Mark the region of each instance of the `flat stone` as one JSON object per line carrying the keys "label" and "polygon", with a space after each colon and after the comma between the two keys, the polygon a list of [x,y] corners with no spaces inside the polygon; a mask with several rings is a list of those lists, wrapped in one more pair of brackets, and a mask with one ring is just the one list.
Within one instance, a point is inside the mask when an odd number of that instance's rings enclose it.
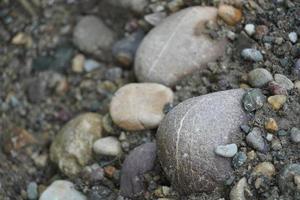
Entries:
{"label": "flat stone", "polygon": [[244,90],[240,89],[231,90],[213,93],[189,99],[179,104],[168,113],[160,125],[157,132],[158,154],[161,164],[167,176],[173,185],[173,187],[186,194],[205,191],[211,191],[219,187],[223,187],[223,183],[232,172],[231,163],[230,159],[218,156],[214,152],[215,148],[220,145],[235,143],[237,138],[240,134],[239,130],[239,126],[245,122],[247,118],[245,113],[240,105]]}
{"label": "flat stone", "polygon": [[126,130],[141,130],[155,128],[159,125],[164,116],[163,110],[166,105],[173,102],[173,94],[172,90],[163,85],[155,83],[132,83],[124,86],[119,89],[114,95],[111,101],[110,108],[110,114],[114,123],[120,127]]}
{"label": "flat stone", "polygon": [[208,21],[216,21],[217,15],[217,9],[212,7],[202,7],[196,6],[194,7],[186,8],[166,18],[158,25],[149,32],[143,40],[137,52],[135,60],[135,74],[140,82],[155,82],[164,84],[170,86],[175,84],[179,80],[185,76],[205,67],[208,62],[214,61],[225,53],[226,39],[213,40],[206,34],[204,34],[206,28],[205,23]]}
{"label": "flat stone", "polygon": [[40,200],[87,200],[87,198],[81,193],[76,190],[74,184],[68,181],[62,180],[59,180],[55,181],[44,191],[39,199]]}
{"label": "flat stone", "polygon": [[102,155],[113,156],[117,156],[121,154],[122,152],[121,144],[120,143],[118,139],[114,137],[110,136],[102,138],[101,138],[96,141],[93,146],[93,149],[95,153]]}
{"label": "flat stone", "polygon": [[226,145],[220,145],[216,147],[215,152],[218,155],[225,157],[232,157],[236,154],[238,149],[236,144],[230,144]]}
{"label": "flat stone", "polygon": [[285,76],[281,74],[275,74],[274,77],[275,82],[282,86],[287,90],[290,90],[294,88],[294,83],[289,79]]}
{"label": "flat stone", "polygon": [[260,151],[261,152],[266,152],[267,150],[267,145],[264,140],[262,136],[262,133],[260,129],[256,127],[254,127],[252,131],[246,136],[246,140],[247,144],[256,150]]}
{"label": "flat stone", "polygon": [[246,60],[248,60],[256,62],[263,61],[263,56],[260,51],[256,50],[257,49],[245,48],[247,49],[243,49],[241,53],[242,57]]}
{"label": "flat stone", "polygon": [[92,157],[92,146],[95,140],[100,138],[102,130],[101,123],[101,116],[97,114],[91,113],[86,113],[80,115],[68,122],[56,136],[53,141],[50,148],[50,157],[53,162],[56,163],[61,171],[68,176],[74,176],[80,172],[82,168],[88,164]]}
{"label": "flat stone", "polygon": [[260,88],[261,87],[265,86],[267,83],[273,80],[273,77],[271,73],[267,70],[263,68],[256,68],[248,73],[248,80],[251,85],[251,86]]}

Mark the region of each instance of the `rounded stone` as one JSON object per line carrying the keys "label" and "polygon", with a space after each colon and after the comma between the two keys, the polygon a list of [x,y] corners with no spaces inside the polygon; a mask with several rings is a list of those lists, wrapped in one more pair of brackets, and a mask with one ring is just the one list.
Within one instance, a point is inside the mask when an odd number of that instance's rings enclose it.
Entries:
{"label": "rounded stone", "polygon": [[231,159],[218,156],[214,153],[214,149],[218,146],[237,142],[237,137],[240,135],[239,130],[239,126],[244,123],[247,119],[246,115],[240,103],[245,90],[240,89],[231,90],[213,93],[189,99],[179,104],[169,112],[163,120],[157,131],[158,157],[167,176],[175,188],[178,188],[179,192],[187,194],[197,192],[204,192],[212,191],[216,188],[221,188],[225,180],[232,174]]}
{"label": "rounded stone", "polygon": [[287,97],[284,95],[276,95],[268,97],[267,102],[268,100],[268,102],[274,110],[278,110],[281,109],[287,100]]}
{"label": "rounded stone", "polygon": [[242,18],[242,14],[241,10],[229,5],[220,5],[218,9],[218,13],[221,18],[229,25],[231,25],[233,26],[240,22]]}
{"label": "rounded stone", "polygon": [[260,88],[267,84],[269,82],[273,80],[272,74],[267,70],[263,68],[256,68],[248,73],[248,80],[251,85],[251,86]]}
{"label": "rounded stone", "polygon": [[105,52],[109,50],[114,40],[114,33],[98,18],[94,16],[85,16],[79,21],[74,30],[73,36],[73,40],[80,50],[94,55],[100,57],[101,57],[107,54]]}
{"label": "rounded stone", "polygon": [[108,0],[106,1],[115,6],[122,7],[126,9],[129,9],[137,13],[143,13],[144,9],[148,4],[148,0]]}
{"label": "rounded stone", "polygon": [[139,81],[144,82],[156,82],[171,86],[183,77],[193,72],[198,69],[202,69],[209,62],[214,61],[225,53],[225,49],[226,39],[212,40],[205,32],[206,27],[205,25],[207,21],[215,21],[217,17],[217,9],[212,7],[199,7],[197,6],[184,9],[166,18],[146,35],[138,49],[135,61],[135,72]]}
{"label": "rounded stone", "polygon": [[296,143],[300,143],[300,130],[298,129],[299,128],[293,127],[290,132],[291,134],[291,138],[292,142]]}
{"label": "rounded stone", "polygon": [[266,152],[268,148],[267,144],[265,142],[263,137],[262,136],[262,132],[259,127],[254,127],[252,131],[246,136],[246,140],[247,144],[256,150],[257,150],[261,152]]}
{"label": "rounded stone", "polygon": [[101,138],[96,141],[93,146],[93,149],[96,154],[111,156],[117,156],[121,154],[122,152],[121,144],[120,143],[118,139],[114,137],[110,136],[109,137]]}
{"label": "rounded stone", "polygon": [[286,90],[290,90],[294,88],[294,83],[289,79],[285,76],[281,74],[275,74],[274,77],[275,82],[277,83],[286,89]]}
{"label": "rounded stone", "polygon": [[225,157],[233,157],[237,152],[238,148],[236,144],[230,144],[226,145],[220,145],[216,147],[215,152],[218,155]]}
{"label": "rounded stone", "polygon": [[269,162],[261,162],[263,163],[259,163],[254,169],[254,173],[258,175],[260,175],[260,174],[265,176],[272,177],[275,173],[275,168],[273,164]]}
{"label": "rounded stone", "polygon": [[55,181],[44,191],[39,199],[40,200],[87,200],[87,198],[81,193],[75,189],[75,185],[72,183],[68,181],[62,180],[58,180],[56,181]]}
{"label": "rounded stone", "polygon": [[120,127],[126,130],[141,130],[155,128],[159,125],[164,116],[163,108],[167,105],[173,102],[173,94],[172,90],[165,86],[160,84],[154,83],[131,83],[133,84],[128,84],[120,88],[115,94],[112,99],[110,106],[110,114],[114,123]]}
{"label": "rounded stone", "polygon": [[237,183],[232,189],[229,196],[230,196],[230,200],[246,200],[246,198],[244,194],[245,188],[248,188],[247,179],[244,177],[237,182]]}
{"label": "rounded stone", "polygon": [[50,157],[53,162],[56,163],[61,171],[68,176],[73,176],[79,173],[84,166],[86,166],[92,157],[92,147],[95,140],[101,137],[102,128],[101,123],[101,116],[97,114],[91,113],[86,113],[81,115],[80,115],[68,122],[56,136],[50,148]]}
{"label": "rounded stone", "polygon": [[263,61],[263,56],[260,51],[256,50],[257,49],[245,48],[247,49],[243,49],[241,53],[242,57],[246,60],[248,60],[256,62]]}

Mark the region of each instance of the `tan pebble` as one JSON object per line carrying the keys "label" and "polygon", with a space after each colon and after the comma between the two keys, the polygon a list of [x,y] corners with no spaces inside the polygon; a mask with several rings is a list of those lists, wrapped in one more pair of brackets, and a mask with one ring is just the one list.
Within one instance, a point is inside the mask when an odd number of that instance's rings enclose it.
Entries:
{"label": "tan pebble", "polygon": [[273,95],[275,96],[270,96],[268,99],[268,103],[271,105],[274,110],[279,110],[285,103],[287,99],[288,98],[284,95]]}
{"label": "tan pebble", "polygon": [[84,55],[80,54],[78,54],[73,58],[72,63],[72,68],[73,72],[79,73],[83,72],[84,63],[85,59]]}
{"label": "tan pebble", "polygon": [[241,83],[240,86],[240,88],[245,89],[251,88],[250,87],[250,86],[244,83]]}
{"label": "tan pebble", "polygon": [[120,127],[126,130],[141,130],[155,128],[159,125],[164,116],[163,110],[165,105],[173,102],[173,94],[172,90],[165,86],[160,84],[154,83],[131,83],[133,84],[128,84],[122,87],[117,91],[112,99],[110,106],[110,114],[114,123]]}
{"label": "tan pebble", "polygon": [[300,190],[300,176],[299,175],[295,175],[297,176],[294,176],[294,181],[297,186],[297,189]]}
{"label": "tan pebble", "polygon": [[233,7],[234,6],[224,5],[220,5],[218,11],[218,15],[229,25],[233,26],[240,22],[242,18],[242,14],[241,10]]}
{"label": "tan pebble", "polygon": [[60,95],[62,95],[66,93],[68,91],[69,87],[68,81],[65,79],[63,79],[59,81],[55,89],[56,93]]}
{"label": "tan pebble", "polygon": [[250,161],[251,160],[255,159],[256,155],[255,151],[253,150],[247,153],[247,157]]}
{"label": "tan pebble", "polygon": [[273,118],[269,118],[265,123],[265,129],[268,131],[273,133],[274,132],[278,131],[278,127],[277,123]]}
{"label": "tan pebble", "polygon": [[230,200],[246,200],[244,193],[245,193],[245,189],[248,187],[247,180],[244,176],[243,178],[239,180],[237,184],[233,187],[230,193]]}
{"label": "tan pebble", "polygon": [[295,83],[294,84],[296,89],[300,92],[300,81],[295,81]]}
{"label": "tan pebble", "polygon": [[26,45],[28,47],[32,46],[32,38],[28,35],[25,33],[19,32],[21,33],[19,33],[13,37],[12,42],[12,44],[17,45]]}
{"label": "tan pebble", "polygon": [[258,175],[260,174],[265,176],[272,177],[275,173],[275,168],[273,164],[269,162],[263,162],[259,164],[254,168],[254,173]]}

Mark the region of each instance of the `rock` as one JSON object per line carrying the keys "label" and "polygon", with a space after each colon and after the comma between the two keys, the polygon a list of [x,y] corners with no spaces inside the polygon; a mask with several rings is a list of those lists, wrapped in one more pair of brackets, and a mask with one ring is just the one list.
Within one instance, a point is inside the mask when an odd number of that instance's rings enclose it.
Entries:
{"label": "rock", "polygon": [[281,85],[274,81],[270,81],[268,84],[267,88],[271,93],[273,95],[288,95],[287,89],[282,85]]}
{"label": "rock", "polygon": [[297,189],[299,192],[300,188],[300,175],[296,175],[295,177],[294,175],[294,181],[297,186]]}
{"label": "rock", "polygon": [[31,47],[33,42],[31,37],[25,33],[21,32],[17,33],[12,39],[12,44],[17,45],[26,45],[27,47]]}
{"label": "rock", "polygon": [[80,115],[68,122],[56,136],[53,141],[50,150],[50,157],[53,162],[57,164],[60,170],[65,174],[69,176],[73,176],[79,173],[82,168],[88,164],[92,157],[92,146],[95,140],[101,137],[101,133],[102,129],[101,124],[101,116],[97,114],[91,113],[87,113]]}
{"label": "rock", "polygon": [[263,61],[263,56],[260,51],[256,50],[257,49],[245,48],[247,49],[243,49],[241,53],[241,56],[246,60],[252,61],[256,62]]}
{"label": "rock", "polygon": [[87,200],[87,198],[81,193],[76,190],[74,184],[68,181],[62,180],[59,180],[55,181],[44,191],[39,199],[40,200]]}
{"label": "rock", "polygon": [[246,140],[247,144],[256,150],[257,150],[264,153],[265,152],[266,152],[268,147],[264,140],[262,136],[262,132],[261,131],[258,127],[254,127],[252,131],[246,136]]}
{"label": "rock", "polygon": [[114,123],[120,127],[126,130],[141,130],[155,128],[158,126],[164,116],[163,110],[166,105],[173,102],[173,94],[172,90],[162,85],[155,83],[131,83],[133,84],[128,84],[122,87],[116,92],[111,101],[110,108],[110,114]]}
{"label": "rock", "polygon": [[72,63],[72,71],[76,73],[80,73],[83,72],[84,62],[85,64],[85,58],[83,54],[78,54],[73,58]]}
{"label": "rock", "polygon": [[242,18],[242,14],[241,10],[233,7],[234,6],[226,5],[220,5],[218,9],[218,15],[229,25],[233,26],[240,22]]}
{"label": "rock", "polygon": [[91,182],[93,183],[98,182],[104,179],[104,169],[100,167],[96,162],[95,164],[88,166],[84,167],[82,171],[80,173],[80,178],[81,178],[86,181]]}
{"label": "rock", "polygon": [[300,130],[298,128],[294,127],[293,127],[290,132],[291,132],[291,138],[292,142],[296,143],[300,143]]}
{"label": "rock", "polygon": [[286,89],[286,90],[290,90],[294,88],[294,83],[289,79],[285,76],[281,74],[275,74],[274,77],[275,82],[277,83]]}
{"label": "rock", "polygon": [[269,29],[268,26],[264,25],[258,25],[256,28],[255,38],[259,40],[260,40],[266,35],[269,33]]}
{"label": "rock", "polygon": [[288,35],[289,38],[292,43],[296,43],[298,39],[297,33],[295,32],[290,32]]}
{"label": "rock", "polygon": [[121,145],[117,138],[110,136],[108,137],[102,138],[97,140],[94,144],[93,147],[94,152],[97,154],[111,156],[117,156],[121,154],[122,152]]}
{"label": "rock", "polygon": [[265,96],[260,89],[249,89],[251,90],[247,91],[243,97],[242,101],[244,109],[249,112],[252,112],[259,109],[263,106],[266,101],[266,97]]}
{"label": "rock", "polygon": [[263,163],[259,163],[254,169],[254,173],[258,175],[263,175],[269,177],[273,177],[271,176],[275,175],[275,168],[273,164],[269,162],[261,162]]}
{"label": "rock", "polygon": [[255,25],[253,24],[246,24],[245,28],[244,29],[249,36],[252,36],[255,32]]}
{"label": "rock", "polygon": [[156,13],[152,13],[144,16],[145,21],[152,25],[152,26],[156,26],[163,21],[163,18],[164,20],[167,16],[166,12],[154,12]]}
{"label": "rock", "polygon": [[232,171],[230,159],[218,156],[214,153],[214,149],[220,145],[237,142],[236,137],[240,136],[239,127],[247,119],[246,115],[240,106],[240,102],[244,93],[243,89],[237,89],[213,93],[189,99],[179,104],[168,113],[161,123],[157,132],[158,154],[161,164],[167,176],[173,185],[173,187],[186,194],[205,191],[211,191],[222,186],[227,176],[231,175]]}
{"label": "rock", "polygon": [[238,149],[236,144],[230,144],[226,145],[220,145],[216,147],[215,152],[218,155],[225,157],[232,157],[236,154]]}
{"label": "rock", "polygon": [[296,81],[295,84],[295,89],[296,87],[299,92],[300,94],[300,81]]}
{"label": "rock", "polygon": [[121,68],[117,67],[113,67],[111,68],[110,68],[105,71],[105,76],[104,74],[105,80],[113,81],[117,81],[115,80],[121,79],[122,75],[123,72]]}
{"label": "rock", "polygon": [[115,6],[122,7],[126,9],[129,9],[137,13],[142,14],[144,10],[144,9],[148,4],[148,0],[108,0],[106,1]]}
{"label": "rock", "polygon": [[37,186],[36,182],[30,182],[27,187],[27,196],[29,200],[34,200],[38,199],[38,184]]}
{"label": "rock", "polygon": [[214,61],[225,53],[226,40],[225,38],[215,41],[210,38],[207,34],[204,34],[206,28],[205,23],[210,20],[215,22],[217,15],[217,10],[212,7],[199,7],[197,6],[184,9],[176,13],[171,15],[165,19],[157,26],[150,31],[143,40],[137,52],[135,60],[135,73],[139,81],[144,82],[155,82],[164,84],[170,86],[174,84],[183,77],[194,72],[195,71],[201,69],[209,62]]}
{"label": "rock", "polygon": [[276,95],[268,97],[268,102],[272,107],[275,110],[279,110],[285,103],[287,99],[288,98],[284,95]]}
{"label": "rock", "polygon": [[294,164],[289,164],[285,166],[284,167],[281,171],[278,178],[278,184],[280,189],[282,193],[293,193],[297,191],[297,186],[295,186],[294,181],[294,177],[296,176],[300,176],[300,164],[292,163]]}
{"label": "rock", "polygon": [[245,192],[245,188],[247,188],[248,187],[247,180],[244,176],[243,178],[239,180],[237,184],[234,186],[230,192],[230,196],[229,194],[230,200],[246,200],[246,198],[244,194]]}
{"label": "rock", "polygon": [[124,162],[122,167],[121,174],[120,190],[122,195],[126,197],[133,197],[143,192],[145,186],[144,185],[143,174],[151,170],[154,166],[154,162],[156,158],[156,144],[154,143],[146,143],[137,147],[129,153]]}
{"label": "rock", "polygon": [[245,163],[247,159],[247,155],[243,152],[239,152],[236,154],[235,155],[232,160],[232,164],[235,169],[239,168],[240,167]]}
{"label": "rock", "polygon": [[273,80],[272,74],[267,70],[262,68],[256,68],[248,73],[248,80],[251,85],[251,86],[260,88],[267,84],[269,82]]}
{"label": "rock", "polygon": [[113,45],[112,50],[113,55],[117,62],[121,64],[122,66],[127,67],[131,66],[133,63],[134,57],[136,53],[136,51],[142,40],[144,36],[144,32],[142,30],[138,30],[130,35],[118,41]]}
{"label": "rock", "polygon": [[266,140],[270,142],[271,141],[273,140],[273,135],[269,133],[267,133]]}
{"label": "rock", "polygon": [[114,33],[98,18],[94,16],[85,16],[79,21],[74,30],[73,36],[73,40],[75,44],[80,50],[90,54],[94,55],[103,59],[103,56],[105,56],[107,51],[109,50],[114,40]]}
{"label": "rock", "polygon": [[265,125],[265,129],[268,131],[273,133],[278,131],[278,127],[277,122],[272,118],[270,118],[266,120]]}
{"label": "rock", "polygon": [[297,59],[297,60],[294,67],[294,71],[300,78],[300,59]]}
{"label": "rock", "polygon": [[102,65],[102,64],[92,59],[86,59],[84,63],[84,68],[86,72],[90,72],[96,69],[101,67]]}

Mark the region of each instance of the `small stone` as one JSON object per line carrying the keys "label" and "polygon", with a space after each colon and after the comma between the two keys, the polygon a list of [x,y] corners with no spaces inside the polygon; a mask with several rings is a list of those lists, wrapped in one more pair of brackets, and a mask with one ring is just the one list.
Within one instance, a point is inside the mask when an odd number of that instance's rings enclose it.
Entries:
{"label": "small stone", "polygon": [[233,157],[232,164],[235,169],[236,169],[240,167],[245,163],[247,159],[247,155],[243,152],[239,152]]}
{"label": "small stone", "polygon": [[299,192],[300,188],[300,175],[296,175],[295,177],[294,175],[294,182],[297,186],[297,189]]}
{"label": "small stone", "polygon": [[27,196],[29,200],[34,200],[38,199],[38,184],[37,186],[36,182],[30,182],[28,186],[27,187]]}
{"label": "small stone", "polygon": [[129,9],[135,12],[140,14],[144,12],[145,7],[149,4],[148,0],[105,0],[109,3],[115,6],[121,7],[125,9]]}
{"label": "small stone", "polygon": [[216,147],[215,152],[218,155],[225,157],[232,157],[236,154],[238,149],[236,144],[230,144],[226,145],[220,145]]}
{"label": "small stone", "polygon": [[292,193],[296,192],[297,188],[297,187],[294,183],[294,177],[296,176],[300,176],[300,164],[292,163],[294,164],[289,164],[285,166],[284,167],[281,171],[279,177],[278,176],[278,181],[279,187],[282,193]]}
{"label": "small stone", "polygon": [[266,35],[269,33],[269,28],[265,25],[258,25],[256,28],[255,38],[259,40],[260,40]]}
{"label": "small stone", "polygon": [[94,152],[97,154],[109,156],[117,156],[121,154],[122,152],[121,145],[117,138],[111,136],[107,136],[109,137],[106,137],[99,139],[94,143],[93,148]]}
{"label": "small stone", "polygon": [[115,94],[112,99],[110,106],[110,114],[115,124],[122,128],[126,130],[140,130],[149,129],[157,127],[160,122],[164,116],[163,110],[165,105],[173,102],[173,94],[172,90],[162,85],[155,83],[131,83],[133,84],[128,84],[120,88]]}
{"label": "small stone", "polygon": [[156,13],[152,13],[144,16],[145,21],[152,25],[152,26],[156,26],[157,25],[165,18],[166,18],[167,15],[166,12],[154,12]]}
{"label": "small stone", "polygon": [[230,193],[229,197],[230,195],[230,200],[246,200],[245,193],[244,195],[245,191],[245,187],[246,188],[248,187],[247,180],[244,176],[243,178],[239,180],[237,184],[231,189]]}
{"label": "small stone", "polygon": [[231,41],[232,39],[232,41],[236,39],[236,33],[232,32],[234,31],[229,31],[227,32],[227,36]]}
{"label": "small stone", "polygon": [[281,143],[279,139],[274,139],[276,140],[272,140],[271,147],[273,150],[277,151],[282,149],[282,147]]}
{"label": "small stone", "polygon": [[280,130],[277,132],[278,136],[287,136],[288,135],[287,131],[283,130]]}
{"label": "small stone", "polygon": [[274,133],[274,132],[278,131],[278,127],[277,122],[272,118],[270,118],[266,120],[265,125],[265,129],[270,132]]}
{"label": "small stone", "polygon": [[123,72],[121,68],[117,67],[113,67],[108,69],[107,69],[104,76],[106,80],[112,81],[116,81],[122,78],[122,74]]}
{"label": "small stone", "polygon": [[218,15],[229,25],[233,26],[240,22],[242,18],[242,14],[241,10],[233,7],[234,6],[226,5],[220,5],[218,9]]}
{"label": "small stone", "polygon": [[247,49],[243,49],[241,53],[241,56],[246,60],[252,61],[256,62],[263,61],[263,56],[260,51],[256,50],[257,49],[245,48]]}
{"label": "small stone", "polygon": [[84,68],[86,72],[90,72],[96,69],[101,67],[102,65],[102,64],[92,59],[86,59],[84,63]]}
{"label": "small stone", "polygon": [[263,68],[256,68],[248,73],[248,80],[251,85],[251,86],[255,87],[259,87],[259,88],[264,86],[265,85],[269,82],[273,80],[272,74],[267,70]]}
{"label": "small stone", "polygon": [[266,152],[267,150],[267,146],[262,136],[262,132],[261,131],[258,127],[254,127],[252,131],[246,136],[246,140],[247,144],[256,150],[260,151],[261,152]]}
{"label": "small stone", "polygon": [[39,199],[40,200],[87,200],[87,198],[81,193],[76,190],[74,184],[68,181],[62,180],[59,180],[55,181],[44,191]]}
{"label": "small stone", "polygon": [[82,169],[91,160],[92,156],[92,148],[94,141],[101,137],[102,128],[101,123],[102,120],[100,115],[92,113],[86,113],[78,116],[67,123],[55,137],[50,148],[50,157],[53,162],[57,164],[60,170],[66,175],[71,177],[79,173]]}
{"label": "small stone", "polygon": [[300,78],[300,59],[297,59],[295,63],[294,70],[294,71]]}
{"label": "small stone", "polygon": [[156,158],[156,144],[154,143],[146,143],[139,146],[132,150],[126,158],[123,164],[121,172],[120,190],[121,194],[122,195],[126,197],[133,197],[138,194],[140,194],[145,190],[143,174],[151,170],[154,166],[154,162]]}
{"label": "small stone", "polygon": [[289,38],[292,43],[296,43],[298,39],[298,36],[296,32],[290,32],[288,35]]}
{"label": "small stone", "polygon": [[269,162],[263,162],[259,164],[254,168],[254,173],[258,175],[260,175],[260,174],[265,176],[272,177],[275,173],[275,168],[273,164]]}
{"label": "small stone", "polygon": [[21,33],[19,33],[13,37],[12,42],[12,44],[17,45],[26,45],[27,47],[31,47],[33,42],[32,43],[32,38],[28,35],[25,33],[19,32]]}
{"label": "small stone", "polygon": [[275,74],[274,77],[275,82],[277,83],[286,89],[286,90],[290,90],[294,88],[294,83],[289,79],[285,76],[281,74]]}
{"label": "small stone", "polygon": [[250,132],[251,128],[249,125],[245,124],[246,125],[241,125],[240,127],[243,132],[247,134]]}
{"label": "small stone", "polygon": [[101,168],[96,162],[95,164],[88,166],[84,167],[82,171],[80,173],[80,177],[86,181],[91,182],[97,182],[103,180],[104,176],[104,172],[103,168]]}
{"label": "small stone", "polygon": [[256,156],[256,154],[254,150],[251,150],[251,151],[247,153],[247,158],[250,160],[254,160]]}
{"label": "small stone", "polygon": [[72,68],[73,72],[78,73],[79,73],[83,72],[84,62],[85,62],[85,58],[83,54],[78,54],[73,58],[72,63]]}
{"label": "small stone", "polygon": [[299,128],[293,127],[290,132],[291,134],[291,138],[292,142],[296,143],[300,143],[300,130],[298,129]]}
{"label": "small stone", "polygon": [[245,28],[244,29],[249,36],[252,36],[255,32],[255,25],[253,24],[246,24]]}
{"label": "small stone", "polygon": [[74,42],[78,47],[80,50],[91,54],[101,58],[106,55],[106,51],[110,49],[115,37],[113,32],[98,18],[94,16],[85,16],[79,21],[74,30],[73,37]]}
{"label": "small stone", "polygon": [[285,103],[287,99],[288,98],[284,95],[276,95],[268,97],[268,102],[272,107],[275,110],[279,110]]}
{"label": "small stone", "polygon": [[104,171],[106,176],[110,178],[112,178],[114,175],[116,171],[116,168],[113,166],[106,166],[105,168],[104,166]]}
{"label": "small stone", "polygon": [[259,109],[263,106],[266,101],[266,97],[265,96],[260,89],[249,89],[251,90],[247,91],[243,97],[242,101],[244,109],[249,112],[252,112]]}
{"label": "small stone", "polygon": [[273,137],[273,135],[268,133],[266,137],[267,141],[270,141],[268,142],[272,141]]}
{"label": "small stone", "polygon": [[299,92],[300,94],[300,81],[296,81],[295,84],[295,89],[296,87]]}
{"label": "small stone", "polygon": [[281,85],[274,81],[271,81],[269,82],[267,87],[269,91],[270,91],[272,95],[287,95],[288,93],[286,88],[282,85]]}

